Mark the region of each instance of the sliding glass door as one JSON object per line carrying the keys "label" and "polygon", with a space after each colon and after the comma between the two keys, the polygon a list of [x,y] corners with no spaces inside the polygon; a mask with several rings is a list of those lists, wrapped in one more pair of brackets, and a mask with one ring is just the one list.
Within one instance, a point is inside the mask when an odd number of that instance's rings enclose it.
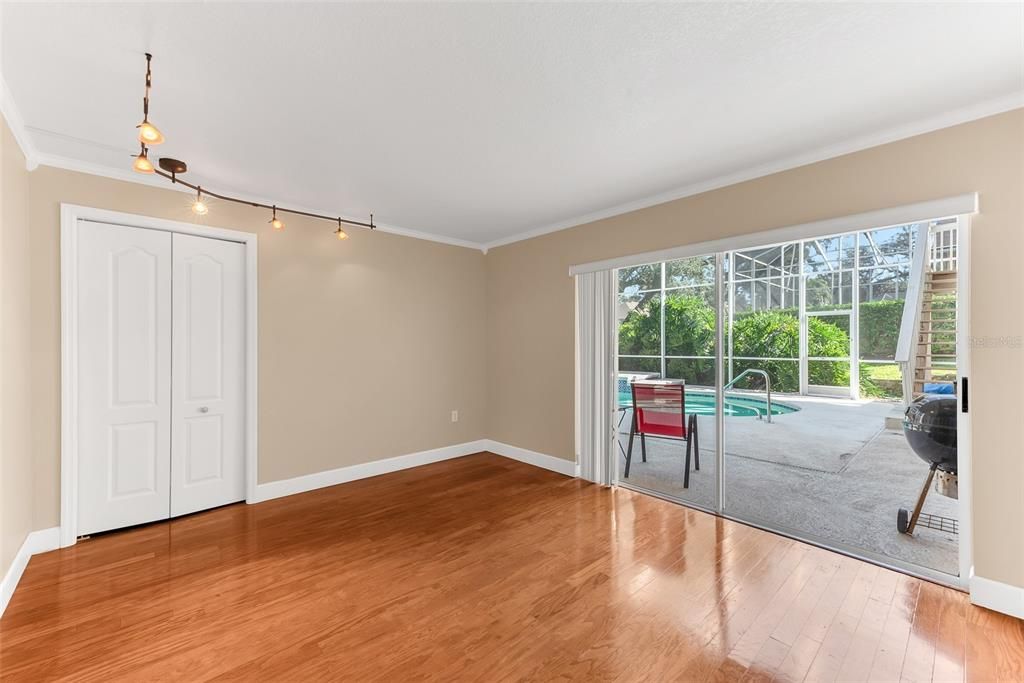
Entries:
{"label": "sliding glass door", "polygon": [[[719,507],[717,480],[717,438],[715,400],[718,321],[718,271],[715,254],[618,270],[618,371],[616,417],[617,433],[615,453],[619,483],[716,511]],[[656,424],[643,424],[645,399],[658,407],[649,411]],[[644,386],[662,386],[657,395],[643,396]],[[672,414],[678,401],[676,392],[683,397],[678,416]],[[640,396],[634,396],[634,387],[640,387]],[[641,410],[634,410],[634,398]]]}
{"label": "sliding glass door", "polygon": [[[955,575],[958,570],[957,505],[954,486],[928,496],[922,519],[932,524],[909,534],[897,524],[897,514],[919,501],[929,468],[903,434],[902,418],[909,401],[926,391],[951,394],[956,391],[957,220],[946,219],[831,235],[624,268],[617,270],[617,334],[616,471],[618,483],[879,561]],[[681,415],[663,417],[679,405],[670,386],[685,394]],[[637,396],[636,388],[654,384],[667,389]],[[907,358],[896,351],[902,338],[914,347]],[[656,424],[644,424],[645,407]],[[657,421],[673,422],[673,432]]]}

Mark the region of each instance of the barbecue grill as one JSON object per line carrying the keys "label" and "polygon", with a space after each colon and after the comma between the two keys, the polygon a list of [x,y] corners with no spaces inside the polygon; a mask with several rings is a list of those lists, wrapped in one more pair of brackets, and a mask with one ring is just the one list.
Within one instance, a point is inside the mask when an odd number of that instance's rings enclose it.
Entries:
{"label": "barbecue grill", "polygon": [[911,534],[918,525],[951,533],[959,533],[957,520],[921,512],[925,501],[934,480],[937,493],[958,499],[957,460],[957,402],[955,397],[946,395],[925,395],[915,400],[907,409],[903,423],[904,434],[914,453],[929,465],[929,472],[912,514],[905,508],[898,509],[897,526],[900,533]]}

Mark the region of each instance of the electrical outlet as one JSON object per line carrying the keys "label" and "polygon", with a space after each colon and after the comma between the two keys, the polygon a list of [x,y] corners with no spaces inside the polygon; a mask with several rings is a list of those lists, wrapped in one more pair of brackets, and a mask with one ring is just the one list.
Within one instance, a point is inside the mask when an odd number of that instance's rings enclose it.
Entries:
{"label": "electrical outlet", "polygon": [[458,410],[455,410],[451,411],[451,422],[453,423],[457,423],[459,419],[459,414]]}

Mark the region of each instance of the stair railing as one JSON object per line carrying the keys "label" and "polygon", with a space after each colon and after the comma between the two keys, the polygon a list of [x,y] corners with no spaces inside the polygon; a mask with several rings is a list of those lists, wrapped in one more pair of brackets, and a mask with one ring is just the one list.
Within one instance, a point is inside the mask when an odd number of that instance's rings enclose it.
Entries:
{"label": "stair railing", "polygon": [[904,400],[905,405],[909,405],[913,398],[914,377],[916,369],[916,349],[921,321],[921,311],[923,300],[925,280],[930,253],[929,235],[930,227],[928,223],[921,223],[918,228],[903,312],[895,358],[901,369]]}

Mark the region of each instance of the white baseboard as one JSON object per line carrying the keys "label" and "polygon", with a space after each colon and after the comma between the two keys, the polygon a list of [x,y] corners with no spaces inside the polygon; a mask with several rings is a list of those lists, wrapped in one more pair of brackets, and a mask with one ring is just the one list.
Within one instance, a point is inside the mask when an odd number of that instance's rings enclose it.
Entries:
{"label": "white baseboard", "polygon": [[294,478],[260,484],[256,485],[256,498],[247,502],[256,503],[361,479],[380,475],[480,452],[488,449],[486,439],[418,452],[302,476]]}
{"label": "white baseboard", "polygon": [[0,617],[5,610],[32,555],[58,549],[60,545],[60,531],[59,526],[47,529],[31,532],[27,536],[3,578],[0,588]]}
{"label": "white baseboard", "polygon": [[487,439],[476,441],[384,459],[283,480],[257,484],[255,498],[247,501],[252,504],[348,482],[398,471],[432,463],[486,451],[572,477],[578,476],[578,467],[574,462]]}
{"label": "white baseboard", "polygon": [[1024,588],[972,575],[969,582],[970,592],[970,599],[973,604],[1006,614],[1024,620]]}
{"label": "white baseboard", "polygon": [[579,477],[578,464],[572,461],[506,444],[492,440],[485,440],[486,446],[485,450],[512,459],[559,473],[571,477]]}

